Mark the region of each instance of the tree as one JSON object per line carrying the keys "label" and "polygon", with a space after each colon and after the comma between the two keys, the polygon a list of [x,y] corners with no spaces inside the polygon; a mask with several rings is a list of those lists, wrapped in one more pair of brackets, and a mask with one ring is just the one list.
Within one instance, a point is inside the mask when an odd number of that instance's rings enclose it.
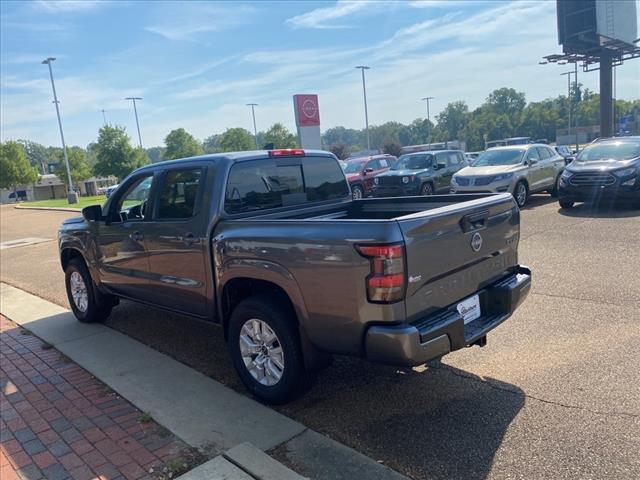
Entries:
{"label": "tree", "polygon": [[295,148],[297,145],[297,141],[296,136],[291,133],[282,123],[274,123],[264,134],[262,137],[262,145],[273,144],[273,148]]}
{"label": "tree", "polygon": [[204,139],[203,144],[204,152],[208,154],[213,153],[217,153],[221,151],[220,143],[221,135],[219,134],[214,134]]}
{"label": "tree", "polygon": [[524,93],[515,91],[515,89],[503,87],[492,92],[487,98],[485,105],[498,115],[506,115],[512,121],[517,118],[524,109],[526,105],[526,98]]}
{"label": "tree", "polygon": [[382,151],[387,154],[392,155],[398,157],[400,156],[402,152],[402,148],[400,144],[392,140],[388,139],[384,142],[384,143],[382,147]]}
{"label": "tree", "polygon": [[346,159],[349,156],[350,152],[347,146],[343,143],[336,143],[338,144],[330,145],[329,150],[337,157],[342,160]]}
{"label": "tree", "polygon": [[239,127],[227,129],[222,135],[221,134],[219,144],[222,152],[243,151],[255,149],[255,141],[253,135],[248,130]]}
{"label": "tree", "polygon": [[467,104],[463,101],[449,102],[446,107],[436,116],[437,122],[437,136],[434,135],[436,141],[445,141],[459,139],[463,130],[467,123],[469,111]]}
{"label": "tree", "polygon": [[[17,186],[33,184],[38,180],[38,174],[36,168],[30,165],[24,148],[20,143],[13,141],[9,141],[5,143],[0,143],[0,188],[13,188],[14,195],[16,194]],[[19,196],[15,195],[17,201]]]}
{"label": "tree", "polygon": [[168,160],[190,157],[204,154],[204,150],[201,144],[190,134],[182,128],[171,130],[171,132],[165,137],[166,150],[164,153],[164,158]]}
{"label": "tree", "polygon": [[46,147],[38,143],[27,140],[17,140],[23,147],[29,162],[32,166],[36,167],[39,172],[43,173],[48,173],[47,168],[48,164],[52,159]]}
{"label": "tree", "polygon": [[[91,177],[92,175],[91,169],[87,161],[84,150],[78,147],[73,147],[68,150],[68,159],[71,172],[71,177],[73,185],[77,187],[79,183]],[[62,183],[66,185],[68,180],[66,165],[62,153],[61,153],[54,173],[62,182]]]}
{"label": "tree", "polygon": [[106,125],[99,130],[99,134],[96,149],[97,162],[94,166],[94,174],[102,176],[108,176],[112,175],[121,180],[135,169],[140,167],[149,162],[144,150],[140,148],[135,149],[131,146],[129,137],[123,127]]}
{"label": "tree", "polygon": [[165,149],[164,147],[160,147],[156,146],[158,147],[152,147],[145,149],[146,151],[147,156],[148,156],[151,163],[155,163],[160,161],[164,158],[163,157]]}

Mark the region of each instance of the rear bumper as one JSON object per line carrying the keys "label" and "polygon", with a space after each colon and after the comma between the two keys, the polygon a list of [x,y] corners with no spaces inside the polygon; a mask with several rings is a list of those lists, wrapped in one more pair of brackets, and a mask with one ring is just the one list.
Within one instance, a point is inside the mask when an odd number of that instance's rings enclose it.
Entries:
{"label": "rear bumper", "polygon": [[508,318],[523,301],[529,293],[532,274],[529,268],[519,265],[515,271],[497,282],[477,292],[479,296],[482,313],[481,317],[465,325],[462,317],[456,308],[457,303],[412,324],[392,326],[373,326],[368,329],[365,336],[365,345],[366,357],[370,360],[382,363],[403,366],[416,366],[456,350],[478,343],[482,343],[486,334]]}

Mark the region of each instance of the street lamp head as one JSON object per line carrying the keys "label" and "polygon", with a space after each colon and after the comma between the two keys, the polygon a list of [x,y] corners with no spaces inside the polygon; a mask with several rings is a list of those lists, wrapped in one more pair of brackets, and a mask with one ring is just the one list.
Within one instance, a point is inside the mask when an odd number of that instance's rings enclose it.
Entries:
{"label": "street lamp head", "polygon": [[247,103],[246,106],[257,106],[260,104],[254,103]]}
{"label": "street lamp head", "polygon": [[430,97],[424,97],[420,99],[422,100],[430,100],[436,98],[432,96],[428,96]]}
{"label": "street lamp head", "polygon": [[540,65],[545,65],[549,63],[548,61],[542,61],[538,62]]}
{"label": "street lamp head", "polygon": [[42,61],[41,63],[44,64],[49,64],[51,62],[56,60],[56,58],[54,57],[48,57],[48,58]]}
{"label": "street lamp head", "polygon": [[354,67],[357,69],[364,69],[362,70],[370,69],[370,67],[368,66],[362,65],[361,65]]}

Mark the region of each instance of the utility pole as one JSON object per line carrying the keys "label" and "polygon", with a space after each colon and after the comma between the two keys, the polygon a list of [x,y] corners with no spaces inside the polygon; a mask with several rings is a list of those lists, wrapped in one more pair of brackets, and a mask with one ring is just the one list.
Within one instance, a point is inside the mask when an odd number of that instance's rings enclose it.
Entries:
{"label": "utility pole", "polygon": [[[575,135],[575,139],[576,153],[577,153],[579,149],[578,130],[578,117],[579,116],[575,115],[574,126]],[[578,89],[578,61],[574,62],[574,83],[575,87],[574,89],[574,93],[577,93]]]}
{"label": "utility pole", "polygon": [[137,128],[137,131],[139,139],[139,144],[140,148],[143,148],[142,145],[140,130],[139,122],[138,117],[136,105],[136,100],[142,100],[142,98],[140,97],[126,97],[125,100],[132,100],[135,116]]}
{"label": "utility pole", "polygon": [[106,114],[106,110],[102,109],[101,112],[102,112],[103,120],[105,127],[107,124],[106,117],[105,112]]}
{"label": "utility pole", "polygon": [[571,76],[574,72],[570,71],[559,74],[562,76],[567,75],[568,84],[568,94],[567,98],[568,102],[568,129],[567,136],[570,137],[571,135],[571,109],[572,111],[571,104],[572,104],[571,99]]}
{"label": "utility pole", "polygon": [[73,187],[70,167],[67,152],[62,126],[58,100],[53,77],[51,63],[57,59],[53,57],[49,57],[41,62],[48,65],[52,87],[57,116],[61,138],[64,159],[67,172],[68,188],[67,198],[70,205],[78,203],[78,196]]}
{"label": "utility pole", "polygon": [[253,121],[254,132],[254,136],[256,147],[256,149],[259,149],[257,133],[256,121],[255,116],[255,107],[259,105],[256,103],[248,103],[247,106],[251,106],[252,115]]}
{"label": "utility pole", "polygon": [[361,65],[354,68],[360,69],[362,74],[363,94],[364,99],[365,121],[366,126],[367,146],[367,150],[371,150],[370,143],[369,124],[368,119],[367,98],[366,94],[365,71],[366,70],[370,69],[370,66]]}
{"label": "utility pole", "polygon": [[431,132],[430,111],[430,103],[429,103],[431,99],[434,99],[434,97],[424,97],[420,100],[425,101],[426,101],[427,121],[427,137],[429,148],[430,151],[431,141]]}

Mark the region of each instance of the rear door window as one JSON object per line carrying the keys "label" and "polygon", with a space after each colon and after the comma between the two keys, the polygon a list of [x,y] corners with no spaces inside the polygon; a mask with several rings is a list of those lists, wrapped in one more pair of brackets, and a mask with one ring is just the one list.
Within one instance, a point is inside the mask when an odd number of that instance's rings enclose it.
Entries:
{"label": "rear door window", "polygon": [[552,155],[550,153],[547,149],[546,147],[536,147],[538,151],[540,158],[540,159],[544,159],[551,158]]}
{"label": "rear door window", "polygon": [[160,220],[173,219],[185,219],[190,218],[195,215],[196,209],[196,202],[200,184],[201,172],[201,168],[192,168],[190,169],[171,170],[166,173],[163,180],[160,192],[158,210],[158,217]]}
{"label": "rear door window", "polygon": [[225,211],[234,214],[344,198],[349,196],[348,186],[343,173],[337,161],[330,157],[304,157],[298,158],[263,159],[240,162],[233,165],[229,174],[225,196]]}

